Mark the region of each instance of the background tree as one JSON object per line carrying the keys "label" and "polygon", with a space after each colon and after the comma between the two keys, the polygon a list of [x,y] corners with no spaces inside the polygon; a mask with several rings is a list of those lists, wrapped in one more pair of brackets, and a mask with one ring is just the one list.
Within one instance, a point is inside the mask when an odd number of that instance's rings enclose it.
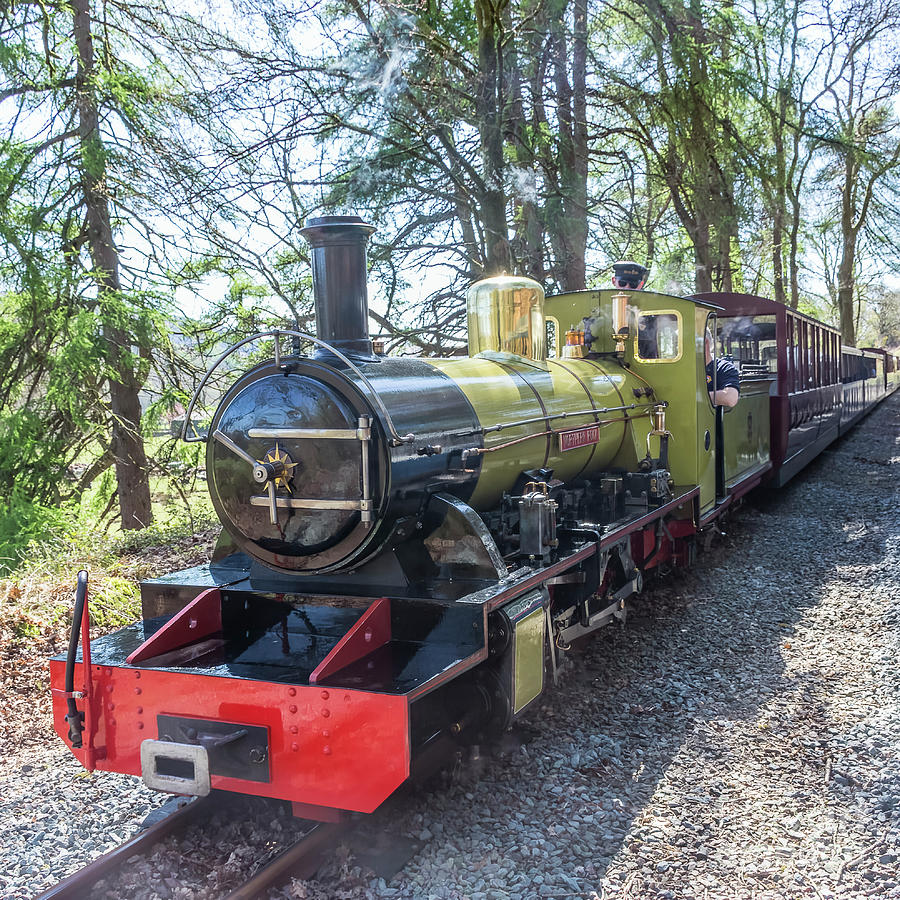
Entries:
{"label": "background tree", "polygon": [[[739,42],[740,23],[732,7],[691,0],[639,0],[633,3],[627,0],[610,5],[606,17],[611,35],[606,42],[632,48],[623,66],[610,47],[606,54],[614,63],[603,68],[598,87],[599,96],[620,106],[625,112],[624,133],[649,167],[644,176],[650,181],[658,179],[665,185],[672,208],[692,247],[695,290],[733,289],[740,219],[737,181],[744,170],[737,157],[736,122],[742,113],[738,87],[746,57]],[[728,65],[722,63],[723,53],[728,55]]]}
{"label": "background tree", "polygon": [[[373,249],[373,320],[393,352],[447,354],[463,350],[465,289],[477,278],[504,270],[529,274],[551,291],[584,289],[606,281],[610,261],[631,256],[653,262],[653,286],[671,291],[751,289],[805,307],[833,294],[846,341],[863,332],[890,335],[891,278],[897,276],[898,127],[895,112],[900,79],[892,53],[900,17],[888,0],[863,5],[859,0],[755,0],[743,5],[699,0],[453,0],[432,4],[311,0],[305,5],[256,0],[183,13],[153,2],[75,0],[65,7],[26,1],[0,7],[0,244],[0,435],[0,499],[10,505],[14,490],[48,504],[78,493],[109,468],[117,474],[122,523],[133,528],[150,520],[147,472],[165,467],[164,453],[147,458],[140,411],[173,410],[219,343],[275,320],[312,327],[308,252],[298,228],[311,212],[362,212],[380,227]],[[202,292],[205,314],[192,323],[177,310],[191,290]]]}
{"label": "background tree", "polygon": [[[156,55],[164,49],[155,29],[147,30],[146,7],[106,3],[101,23],[95,20],[90,0],[75,0],[70,7],[26,2],[5,5],[0,12],[3,122],[0,215],[3,224],[2,281],[4,304],[15,324],[0,335],[0,360],[10,361],[0,394],[0,413],[17,439],[18,465],[8,455],[7,485],[22,484],[22,470],[37,470],[45,482],[31,497],[51,501],[83,489],[109,466],[114,466],[122,528],[140,528],[151,521],[148,465],[141,428],[141,390],[162,390],[172,353],[165,317],[167,269],[177,264],[173,217],[163,208],[158,150],[172,119],[174,84]],[[75,485],[66,480],[76,461],[81,474]],[[31,423],[28,436],[16,430],[24,422]]]}
{"label": "background tree", "polygon": [[831,52],[827,60],[824,127],[819,140],[831,160],[820,172],[819,183],[827,188],[826,206],[837,226],[840,250],[837,271],[837,303],[842,341],[855,346],[858,312],[855,294],[857,252],[862,234],[868,229],[879,230],[886,217],[895,219],[896,182],[890,178],[900,169],[900,122],[893,108],[900,86],[900,68],[895,57],[897,36],[900,31],[900,8],[889,0],[872,3],[852,3],[846,6],[826,5],[825,9]]}

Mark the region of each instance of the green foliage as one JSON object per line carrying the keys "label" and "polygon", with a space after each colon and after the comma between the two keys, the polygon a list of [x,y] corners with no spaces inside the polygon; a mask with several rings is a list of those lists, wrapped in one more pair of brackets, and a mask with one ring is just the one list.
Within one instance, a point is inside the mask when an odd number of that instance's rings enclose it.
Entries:
{"label": "green foliage", "polygon": [[[184,113],[183,88],[169,67],[180,63],[163,49],[171,46],[166,12],[144,10],[140,17],[124,6],[87,4],[94,42],[92,58],[81,56],[85,43],[69,6],[13,4],[0,18],[0,70],[3,74],[5,115],[0,132],[0,502],[8,502],[14,485],[25,489],[39,507],[77,497],[113,464],[111,441],[117,440],[116,469],[131,468],[126,478],[135,506],[148,504],[139,486],[144,454],[132,428],[140,389],[159,395],[158,404],[176,402],[171,387],[190,366],[172,345],[171,272],[181,272],[177,281],[191,280],[190,264],[172,253],[178,242],[170,186],[181,175],[165,134]],[[89,500],[111,494],[108,477]],[[112,247],[98,235],[108,225],[113,234]]]}
{"label": "green foliage", "polygon": [[18,569],[27,558],[30,546],[56,536],[62,532],[69,517],[67,511],[56,507],[49,507],[37,503],[23,490],[16,488],[7,494],[5,499],[0,499],[0,575]]}

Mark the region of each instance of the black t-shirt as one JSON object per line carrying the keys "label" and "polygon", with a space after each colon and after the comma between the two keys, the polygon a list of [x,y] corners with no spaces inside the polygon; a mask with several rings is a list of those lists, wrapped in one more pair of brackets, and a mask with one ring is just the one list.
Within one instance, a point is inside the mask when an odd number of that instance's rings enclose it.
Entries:
{"label": "black t-shirt", "polygon": [[711,392],[713,388],[713,373],[715,367],[716,383],[716,391],[733,386],[740,394],[740,380],[739,371],[736,365],[728,359],[720,357],[709,362],[706,366],[707,389]]}

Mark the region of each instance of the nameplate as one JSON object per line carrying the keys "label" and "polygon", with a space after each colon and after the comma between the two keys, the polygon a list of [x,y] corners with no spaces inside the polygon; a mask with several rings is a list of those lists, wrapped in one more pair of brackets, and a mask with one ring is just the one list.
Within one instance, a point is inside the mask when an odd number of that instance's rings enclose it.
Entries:
{"label": "nameplate", "polygon": [[558,432],[560,451],[564,452],[592,445],[599,442],[599,425],[594,424],[576,429]]}

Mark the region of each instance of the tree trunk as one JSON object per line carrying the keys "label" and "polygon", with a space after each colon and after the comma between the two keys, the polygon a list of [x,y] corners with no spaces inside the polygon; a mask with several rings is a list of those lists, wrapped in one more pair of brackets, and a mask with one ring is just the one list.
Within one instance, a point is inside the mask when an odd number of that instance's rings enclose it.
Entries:
{"label": "tree trunk", "polygon": [[[537,123],[532,120],[530,134],[526,123],[522,84],[524,72],[520,67],[520,60],[515,41],[509,41],[503,60],[504,77],[508,102],[507,130],[521,182],[513,192],[515,233],[512,250],[513,264],[526,275],[543,284],[544,278],[543,223],[537,195],[537,177],[533,135],[537,133]],[[531,35],[525,37],[528,65],[539,71],[541,46],[539,28],[535,28]],[[514,30],[509,4],[504,9],[504,26],[508,34]],[[538,14],[527,5],[522,8],[522,15],[529,16]]]}
{"label": "tree trunk", "polygon": [[465,249],[466,267],[467,276],[473,282],[478,279],[480,273],[478,265],[478,242],[472,220],[472,211],[468,201],[461,187],[457,184],[455,191],[455,213],[462,233],[463,245]]}
{"label": "tree trunk", "polygon": [[842,342],[849,346],[856,346],[856,335],[853,294],[854,296],[853,263],[855,252],[855,241],[845,239],[842,249],[842,254],[838,269],[838,304]]}
{"label": "tree trunk", "polygon": [[774,298],[778,303],[786,304],[786,296],[784,278],[783,243],[783,211],[777,199],[773,213],[772,234],[772,262],[774,278]]}
{"label": "tree trunk", "polygon": [[850,346],[856,346],[856,334],[853,298],[854,290],[854,264],[855,260],[857,232],[854,226],[854,190],[859,171],[853,150],[848,147],[844,161],[844,181],[841,200],[841,255],[838,267],[838,306],[840,318],[840,328],[843,343]]}
{"label": "tree trunk", "polygon": [[800,217],[801,211],[799,197],[799,193],[795,194],[792,190],[791,202],[792,212],[790,228],[789,251],[790,306],[794,309],[798,309],[799,301],[799,263],[798,256]]}
{"label": "tree trunk", "polygon": [[512,268],[504,186],[502,74],[499,48],[502,31],[502,20],[499,7],[489,0],[477,0],[475,6],[479,52],[479,75],[476,101],[479,123],[484,189],[481,205],[485,247],[485,274],[489,276],[509,272]]}
{"label": "tree trunk", "polygon": [[587,56],[587,0],[573,0],[574,20],[573,27],[571,148],[570,167],[564,204],[566,213],[568,264],[565,273],[567,290],[582,290],[586,288],[586,248],[588,231],[587,208],[588,147],[587,136],[586,70]]}
{"label": "tree trunk", "polygon": [[778,111],[776,127],[772,128],[775,151],[776,166],[772,218],[772,263],[775,300],[786,305],[787,299],[785,287],[784,242],[784,228],[786,212],[786,189],[785,180],[787,176],[786,168],[783,130],[786,124],[788,95],[782,87],[778,92]]}
{"label": "tree trunk", "polygon": [[718,259],[716,268],[718,272],[717,289],[727,293],[733,293],[733,267],[731,255],[731,245],[732,237],[727,219],[721,215],[718,224]]}
{"label": "tree trunk", "polygon": [[[105,150],[99,132],[99,118],[93,79],[94,62],[90,0],[73,0],[73,30],[78,53],[76,80],[76,101],[79,117],[78,133],[81,152],[81,180],[86,212],[84,232],[94,269],[100,307],[113,300],[121,288],[119,276],[118,253],[113,240],[106,184]],[[132,339],[120,327],[106,326],[103,333],[108,345],[113,376],[109,379],[111,422],[111,450],[115,463],[122,528],[129,529],[146,527],[152,519],[147,463],[141,429],[140,386],[136,380],[131,355]]]}
{"label": "tree trunk", "polygon": [[713,291],[713,263],[710,244],[708,223],[702,223],[695,228],[691,236],[694,247],[695,271],[695,292],[704,293]]}

